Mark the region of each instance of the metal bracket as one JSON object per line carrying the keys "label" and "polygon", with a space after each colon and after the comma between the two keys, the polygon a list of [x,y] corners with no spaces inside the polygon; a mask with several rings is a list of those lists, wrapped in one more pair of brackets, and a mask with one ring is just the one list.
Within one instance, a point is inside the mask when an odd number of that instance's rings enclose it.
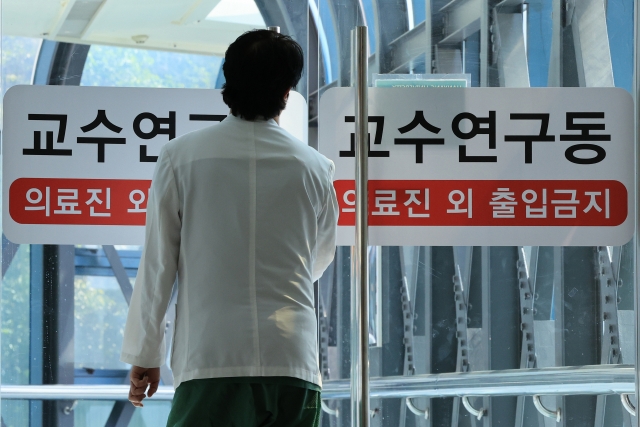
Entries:
{"label": "metal bracket", "polygon": [[404,336],[403,338],[405,354],[404,361],[404,375],[415,375],[415,368],[413,360],[413,340],[414,318],[411,308],[411,304],[408,285],[407,277],[406,275],[402,277],[401,298],[404,325]]}
{"label": "metal bracket", "polygon": [[457,271],[453,277],[454,287],[454,295],[456,307],[456,334],[458,341],[458,372],[469,372],[469,359],[467,343],[467,326],[468,322],[467,313],[467,300],[462,277],[459,266],[456,266]]}
{"label": "metal bracket", "polygon": [[535,297],[533,284],[529,278],[524,251],[524,247],[519,247],[519,258],[517,266],[520,294],[521,324],[522,335],[521,368],[534,368],[536,364],[534,329],[534,313],[535,315],[534,300]]}
{"label": "metal bracket", "polygon": [[339,410],[338,408],[334,409],[332,409],[326,404],[324,400],[321,400],[321,406],[322,410],[328,414],[337,417],[335,418],[339,418]]}
{"label": "metal bracket", "polygon": [[78,400],[74,400],[71,406],[65,406],[65,407],[63,411],[65,415],[69,415],[74,411],[78,404]]}
{"label": "metal bracket", "polygon": [[499,9],[501,13],[521,13],[524,8],[526,8],[527,4],[524,0],[503,0],[496,4],[495,8]]}
{"label": "metal bracket", "polygon": [[[414,355],[413,351],[414,347],[414,337],[413,333],[415,328],[414,321],[416,316],[414,312],[415,308],[411,301],[411,297],[405,264],[403,262],[403,269],[404,273],[402,278],[401,297],[401,303],[403,315],[403,319],[404,333],[403,340],[405,352],[403,373],[407,376],[415,375]],[[405,403],[407,407],[413,414],[426,420],[429,419],[429,408],[422,410],[418,408],[412,403],[411,398],[406,398]],[[401,258],[404,256],[401,251]]]}
{"label": "metal bracket", "polygon": [[429,418],[429,411],[428,409],[424,410],[421,410],[414,406],[412,402],[411,403],[411,398],[406,398],[405,401],[408,408],[411,412],[418,416],[422,417],[426,420],[430,419]]}
{"label": "metal bracket", "polygon": [[602,327],[602,337],[601,360],[601,364],[616,364],[620,362],[620,357],[621,351],[620,347],[617,306],[618,302],[617,289],[617,281],[613,274],[612,261],[609,256],[608,250],[606,246],[599,246],[597,249],[598,264],[599,270],[598,278],[600,290],[600,304]]}
{"label": "metal bracket", "polygon": [[540,395],[534,395],[533,398],[534,405],[541,414],[546,417],[555,419],[558,424],[561,420],[561,409],[559,408],[555,411],[551,411],[544,407],[540,400]]}
{"label": "metal bracket", "polygon": [[567,27],[571,25],[576,6],[575,4],[575,0],[564,0],[563,9],[563,18],[562,23],[564,27]]}
{"label": "metal bracket", "polygon": [[477,410],[472,406],[468,400],[468,396],[464,396],[463,395],[462,400],[463,405],[468,412],[479,420],[481,420],[483,417],[487,412],[488,411],[484,408]]}
{"label": "metal bracket", "polygon": [[[539,247],[529,247],[519,246],[517,267],[520,309],[520,328],[522,332],[521,339],[520,368],[525,369],[537,368],[537,364],[535,331],[535,317],[536,309],[535,305],[536,295],[535,291],[537,263]],[[516,425],[524,425],[526,406],[526,396],[517,396],[516,419]]]}
{"label": "metal bracket", "polygon": [[500,36],[498,14],[523,14],[528,9],[528,5],[520,0],[504,0],[499,3],[491,10],[489,18],[489,39],[491,47],[491,65],[497,65],[502,42]]}
{"label": "metal bracket", "polygon": [[491,47],[491,65],[495,66],[498,62],[499,53],[501,44],[498,18],[497,8],[493,8],[490,15],[489,36],[489,40]]}
{"label": "metal bracket", "polygon": [[620,395],[620,396],[623,407],[633,416],[635,417],[637,412],[636,413],[636,409],[631,402],[629,394],[624,393]]}

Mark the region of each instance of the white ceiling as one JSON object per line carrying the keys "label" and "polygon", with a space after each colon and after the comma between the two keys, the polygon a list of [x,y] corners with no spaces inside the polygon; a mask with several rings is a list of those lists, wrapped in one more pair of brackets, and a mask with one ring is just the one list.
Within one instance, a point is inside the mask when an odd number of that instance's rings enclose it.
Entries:
{"label": "white ceiling", "polygon": [[254,28],[264,28],[264,22],[253,0],[2,0],[2,34],[32,37],[75,43],[112,45],[206,54],[223,55],[229,44],[242,33]]}

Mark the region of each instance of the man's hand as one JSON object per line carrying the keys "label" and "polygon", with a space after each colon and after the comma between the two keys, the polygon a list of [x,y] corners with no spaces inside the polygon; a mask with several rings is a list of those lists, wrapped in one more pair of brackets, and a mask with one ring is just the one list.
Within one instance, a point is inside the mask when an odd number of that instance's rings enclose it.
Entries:
{"label": "man's hand", "polygon": [[146,397],[151,397],[157,391],[160,379],[160,367],[150,368],[146,368],[133,365],[130,374],[130,390],[128,399],[135,407],[143,407],[142,400]]}

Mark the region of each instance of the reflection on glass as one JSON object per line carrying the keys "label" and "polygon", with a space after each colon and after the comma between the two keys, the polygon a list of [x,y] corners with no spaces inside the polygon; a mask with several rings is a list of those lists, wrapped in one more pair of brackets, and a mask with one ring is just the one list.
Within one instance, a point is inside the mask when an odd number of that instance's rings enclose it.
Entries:
{"label": "reflection on glass", "polygon": [[129,425],[131,426],[150,427],[161,426],[165,425],[171,408],[171,402],[158,402],[148,401],[144,403],[144,407],[135,411]]}
{"label": "reflection on glass", "polygon": [[41,40],[33,38],[10,36],[2,35],[2,84],[3,96],[10,87],[20,84],[30,84],[37,54]]}
{"label": "reflection on glass", "polygon": [[75,350],[75,369],[127,369],[128,365],[119,361],[120,349],[122,344],[123,328],[127,313],[127,304],[115,277],[75,276],[75,334],[74,338]]}
{"label": "reflection on glass", "polygon": [[[2,317],[1,340],[1,353],[2,369],[1,374],[2,384],[29,384],[29,345],[30,339],[29,322],[30,310],[29,287],[30,278],[29,265],[30,252],[28,245],[22,245],[11,261],[10,266],[4,275],[2,285],[2,302],[1,311]],[[7,427],[14,426],[21,426],[28,415],[28,402],[2,400],[1,413]],[[6,258],[3,263],[9,262]]]}
{"label": "reflection on glass", "polygon": [[222,58],[215,56],[210,56],[168,52],[108,46],[94,45],[89,51],[81,82],[82,86],[152,87],[183,88],[217,88],[216,84],[220,70]]}
{"label": "reflection on glass", "polygon": [[82,427],[103,426],[105,425],[114,406],[114,402],[104,401],[94,401],[88,400],[79,402],[78,403],[74,410],[74,427]]}
{"label": "reflection on glass", "polygon": [[[29,343],[30,339],[29,322],[30,311],[29,288],[30,277],[29,268],[29,246],[21,246],[11,260],[6,257],[3,261],[3,270],[1,304],[1,378],[2,384],[29,384]],[[21,84],[30,84],[41,39],[2,35],[2,58],[1,87],[3,96],[10,87]],[[6,427],[22,427],[28,418],[29,408],[28,402],[2,400],[0,412]],[[0,116],[2,111],[0,104]]]}

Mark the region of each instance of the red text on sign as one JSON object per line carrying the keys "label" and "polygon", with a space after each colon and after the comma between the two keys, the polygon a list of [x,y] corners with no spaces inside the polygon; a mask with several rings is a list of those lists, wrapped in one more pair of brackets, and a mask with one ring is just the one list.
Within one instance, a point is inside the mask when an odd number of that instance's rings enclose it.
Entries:
{"label": "red text on sign", "polygon": [[[369,225],[377,226],[618,226],[626,220],[628,209],[628,193],[623,183],[611,180],[527,180],[430,180],[368,180]],[[339,225],[350,226],[355,224],[355,186],[353,180],[336,180],[334,184],[340,208]]]}

